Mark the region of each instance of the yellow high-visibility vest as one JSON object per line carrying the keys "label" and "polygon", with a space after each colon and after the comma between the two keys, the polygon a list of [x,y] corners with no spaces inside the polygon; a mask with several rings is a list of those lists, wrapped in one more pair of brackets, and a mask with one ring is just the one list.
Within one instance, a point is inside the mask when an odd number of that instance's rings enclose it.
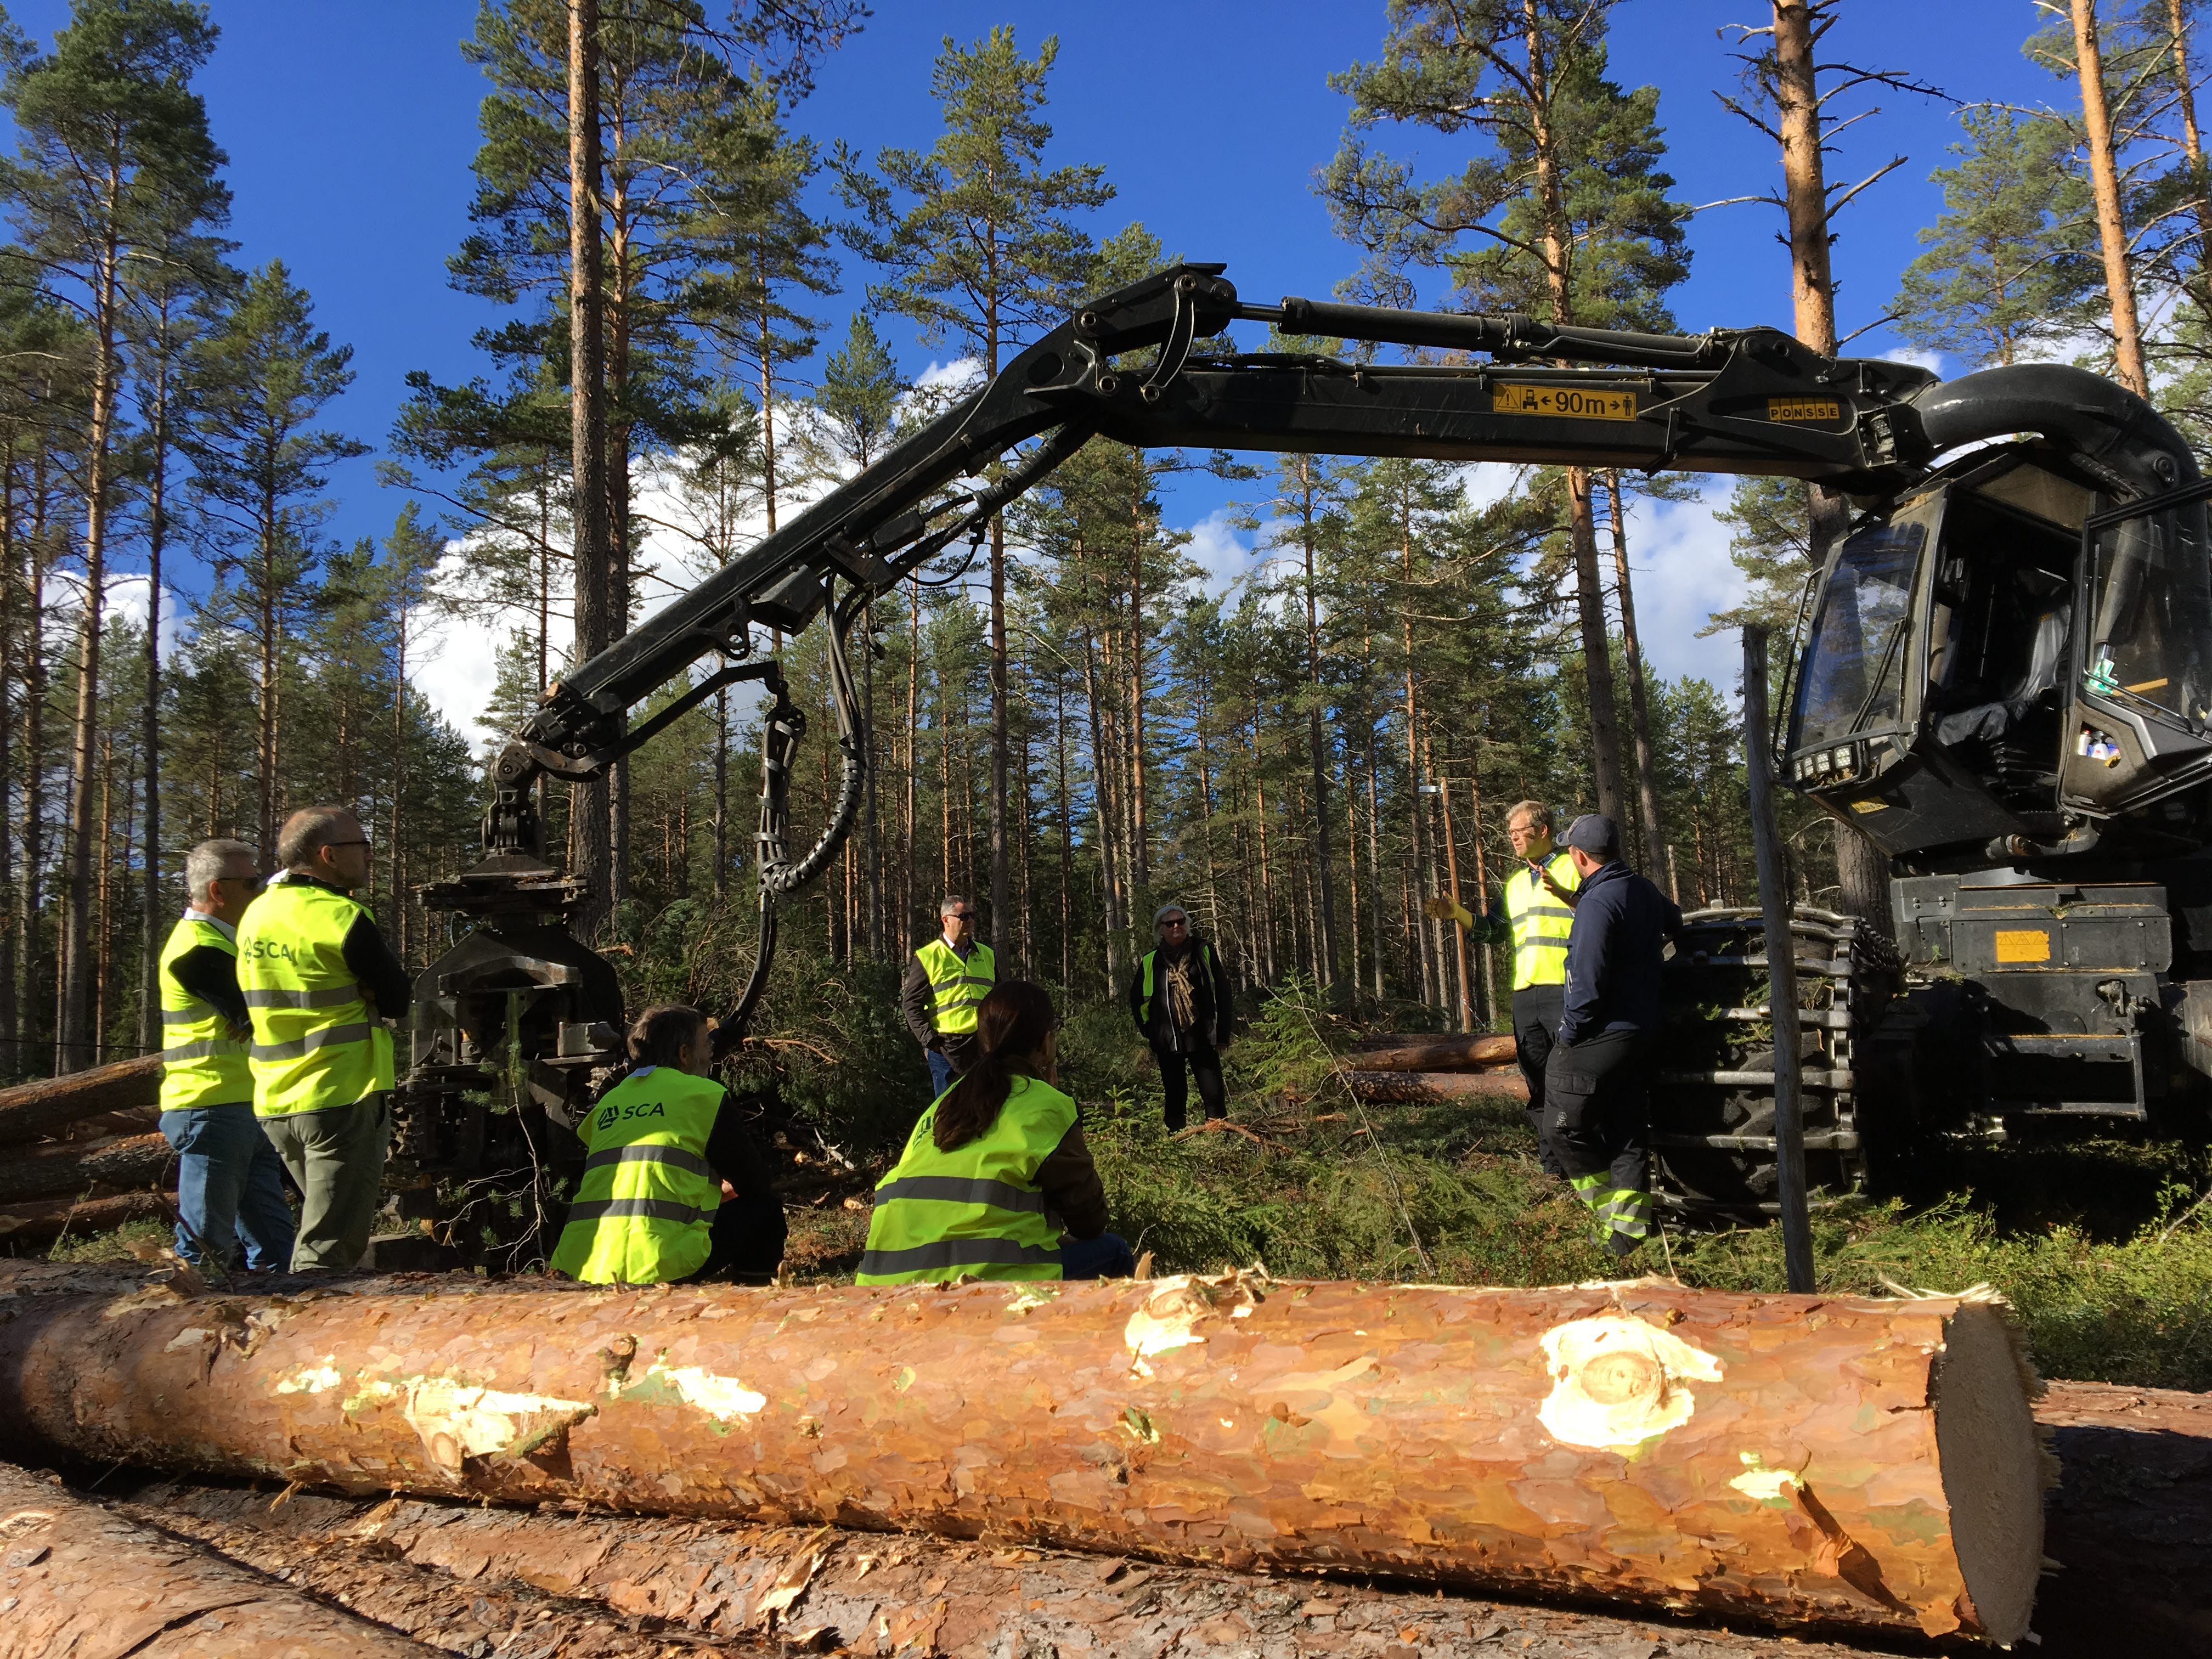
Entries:
{"label": "yellow high-visibility vest", "polygon": [[[1574,915],[1525,865],[1504,884],[1504,900],[1514,949],[1512,989],[1565,984],[1567,946]],[[1578,890],[1582,879],[1568,851],[1559,849],[1544,862],[1544,868],[1559,888],[1571,893]]]}
{"label": "yellow high-visibility vest", "polygon": [[234,1037],[228,1020],[213,1006],[179,985],[169,970],[178,959],[204,945],[235,958],[239,949],[228,931],[212,919],[187,915],[175,925],[161,954],[158,969],[164,1062],[159,1107],[165,1112],[219,1105],[250,1104],[254,1091],[246,1042]]}
{"label": "yellow high-visibility vest", "polygon": [[989,946],[976,943],[963,959],[939,937],[921,946],[916,953],[930,980],[933,1001],[933,1024],[936,1030],[947,1036],[973,1033],[978,1026],[977,1006],[995,983],[994,953]]}
{"label": "yellow high-visibility vest", "polygon": [[951,1151],[939,1150],[933,1139],[937,1102],[921,1116],[899,1161],[877,1189],[867,1241],[855,1281],[865,1285],[950,1280],[963,1276],[989,1279],[1055,1280],[1062,1278],[1058,1227],[1050,1220],[1035,1174],[1078,1120],[1073,1098],[1039,1079],[1017,1075],[994,1121],[982,1135]]}
{"label": "yellow high-visibility vest", "polygon": [[717,1081],[660,1066],[633,1072],[605,1095],[582,1127],[588,1157],[550,1264],[555,1270],[587,1283],[659,1284],[683,1278],[702,1267],[711,1251],[711,1222],[721,1202],[720,1182],[703,1155],[726,1091]]}
{"label": "yellow high-visibility vest", "polygon": [[343,958],[344,939],[366,908],[335,890],[280,873],[247,909],[238,928],[240,981],[254,1032],[249,1053],[256,1112],[264,1118],[345,1106],[394,1086],[392,1036],[372,1013],[365,994]]}

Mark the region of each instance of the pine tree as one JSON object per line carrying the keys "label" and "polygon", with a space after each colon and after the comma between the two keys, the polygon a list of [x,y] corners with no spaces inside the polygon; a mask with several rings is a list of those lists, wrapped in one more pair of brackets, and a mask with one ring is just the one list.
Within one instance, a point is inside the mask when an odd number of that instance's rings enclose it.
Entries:
{"label": "pine tree", "polygon": [[[869,167],[841,144],[832,163],[847,200],[863,216],[848,237],[856,250],[887,273],[869,289],[872,304],[915,319],[927,340],[957,339],[993,377],[1024,334],[1060,322],[1073,294],[1090,273],[1091,242],[1073,217],[1112,198],[1100,166],[1044,167],[1052,128],[1044,117],[1047,81],[1059,49],[1056,37],[1047,37],[1033,61],[1019,55],[1012,26],[1002,26],[970,47],[946,39],[933,68],[932,88],[945,127],[930,150],[885,149]],[[1003,519],[994,517],[990,528],[990,902],[993,928],[1004,934],[1012,927],[1007,811],[1010,770],[1006,545]]]}
{"label": "pine tree", "polygon": [[2022,352],[2080,331],[2099,276],[2089,251],[2089,191],[2073,163],[2071,134],[2054,122],[1985,106],[1960,112],[1963,142],[1951,147],[1960,162],[1930,175],[1943,189],[1946,212],[1919,236],[1925,251],[1907,267],[1893,307],[1899,335],[1917,344],[1960,356],[1976,367],[2012,363]]}
{"label": "pine tree", "polygon": [[63,928],[58,1067],[69,1071],[88,1063],[94,1035],[95,940],[91,937],[102,641],[126,321],[126,271],[132,260],[157,255],[180,228],[221,221],[228,198],[216,174],[224,159],[210,136],[204,104],[189,83],[212,49],[216,34],[204,8],[172,0],[75,0],[70,25],[57,34],[51,55],[17,53],[0,91],[18,133],[18,155],[0,168],[0,189],[42,288],[83,317],[93,349],[83,452],[82,600],[75,651],[76,690],[70,773],[68,842],[63,873],[70,893]]}
{"label": "pine tree", "polygon": [[313,577],[325,551],[316,533],[331,505],[324,495],[331,466],[368,452],[368,446],[317,423],[327,404],[352,382],[351,348],[334,344],[313,322],[311,298],[278,260],[251,275],[229,312],[195,345],[190,385],[191,485],[222,547],[215,568],[227,586],[212,612],[247,637],[257,662],[256,809],[252,821],[257,844],[272,857],[284,791],[283,701],[286,641],[307,599]]}

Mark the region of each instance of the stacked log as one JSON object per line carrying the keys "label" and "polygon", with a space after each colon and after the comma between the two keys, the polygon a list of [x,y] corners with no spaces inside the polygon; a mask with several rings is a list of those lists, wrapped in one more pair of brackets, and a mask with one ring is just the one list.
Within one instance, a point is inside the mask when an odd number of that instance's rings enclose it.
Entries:
{"label": "stacked log", "polygon": [[465,1280],[270,1296],[198,1296],[82,1270],[10,1274],[0,1339],[0,1437],[95,1458],[376,1492],[566,1503],[695,1516],[914,1531],[1249,1570],[1322,1570],[1801,1623],[2015,1641],[2025,1630],[2040,1564],[2042,1458],[2028,1406],[2031,1382],[2000,1307],[1972,1297],[1905,1300],[1717,1294],[1655,1280],[1526,1291],[1275,1282],[1245,1275],[1101,1284],[623,1291]]}
{"label": "stacked log", "polygon": [[231,1659],[251,1653],[278,1659],[422,1659],[441,1651],[363,1620],[78,1498],[59,1486],[0,1464],[0,1659],[39,1659],[59,1654],[137,1656],[141,1659]]}
{"label": "stacked log", "polygon": [[1346,1059],[1347,1081],[1356,1097],[1370,1103],[1430,1103],[1486,1096],[1527,1100],[1527,1085],[1517,1069],[1516,1040],[1511,1035],[1388,1033],[1359,1039]]}
{"label": "stacked log", "polygon": [[173,1184],[173,1153],[155,1127],[162,1062],[157,1054],[0,1090],[0,1243],[46,1243],[65,1233],[99,1231],[127,1220],[167,1212],[167,1201],[152,1188]]}

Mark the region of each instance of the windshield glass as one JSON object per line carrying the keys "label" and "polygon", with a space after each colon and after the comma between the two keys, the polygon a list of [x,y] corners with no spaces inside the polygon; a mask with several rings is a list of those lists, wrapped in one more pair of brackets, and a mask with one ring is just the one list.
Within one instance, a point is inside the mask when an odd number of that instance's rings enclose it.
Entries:
{"label": "windshield glass", "polygon": [[2208,559],[2203,504],[2197,503],[2154,513],[2106,526],[2097,535],[2095,590],[2086,682],[2090,691],[2119,693],[2197,725],[2212,717],[2212,689],[2206,671],[2207,647],[2212,643],[2212,559]]}
{"label": "windshield glass", "polygon": [[1893,725],[1901,716],[1907,626],[1915,574],[1928,532],[1924,521],[1905,520],[1865,528],[1852,535],[1843,547],[1821,597],[1796,700],[1790,747],[1793,750],[1838,740],[1869,726]]}

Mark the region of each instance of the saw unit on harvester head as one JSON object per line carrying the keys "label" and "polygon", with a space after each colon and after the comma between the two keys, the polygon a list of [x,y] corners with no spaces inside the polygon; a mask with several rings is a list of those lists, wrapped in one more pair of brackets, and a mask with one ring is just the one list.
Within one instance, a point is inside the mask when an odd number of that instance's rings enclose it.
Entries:
{"label": "saw unit on harvester head", "polygon": [[[419,980],[396,1150],[424,1175],[538,1168],[547,1118],[566,1124],[622,1065],[617,976],[564,925],[585,894],[547,862],[533,800],[539,779],[589,781],[718,690],[757,680],[766,698],[758,854],[761,935],[749,985],[720,1027],[726,1048],[742,1038],[767,981],[780,904],[826,868],[857,816],[867,753],[846,645],[863,608],[1037,483],[1096,434],[1128,444],[1785,476],[1850,497],[1859,517],[1808,587],[1778,734],[1778,775],[1878,847],[1893,871],[1887,925],[1802,908],[1792,928],[1804,1012],[1807,1146],[1814,1182],[1841,1189],[1917,1135],[2042,1120],[2155,1121],[2203,1098],[2212,1074],[2212,860],[2205,854],[2212,745],[2212,569],[2198,471],[2182,438],[2138,397],[2087,372],[2051,364],[2001,368],[1947,381],[1899,362],[1828,357],[1771,328],[1678,336],[1553,326],[1526,317],[1431,313],[1310,301],[1245,304],[1217,265],[1182,264],[1087,305],[894,449],[562,679],[495,762],[481,864],[425,895],[470,928]],[[1672,957],[1674,1006],[1654,1115],[1662,1188],[1686,1205],[1731,1213],[1771,1208],[1773,1053],[1764,1008],[1768,942],[1755,911],[1698,912]],[[842,784],[826,829],[802,855],[788,847],[788,766],[805,726],[756,630],[795,635],[826,616]],[[1430,348],[1455,361],[1389,366],[1326,355],[1231,351],[1224,331],[1243,320],[1298,336]],[[706,659],[714,667],[635,726],[628,713]]]}

